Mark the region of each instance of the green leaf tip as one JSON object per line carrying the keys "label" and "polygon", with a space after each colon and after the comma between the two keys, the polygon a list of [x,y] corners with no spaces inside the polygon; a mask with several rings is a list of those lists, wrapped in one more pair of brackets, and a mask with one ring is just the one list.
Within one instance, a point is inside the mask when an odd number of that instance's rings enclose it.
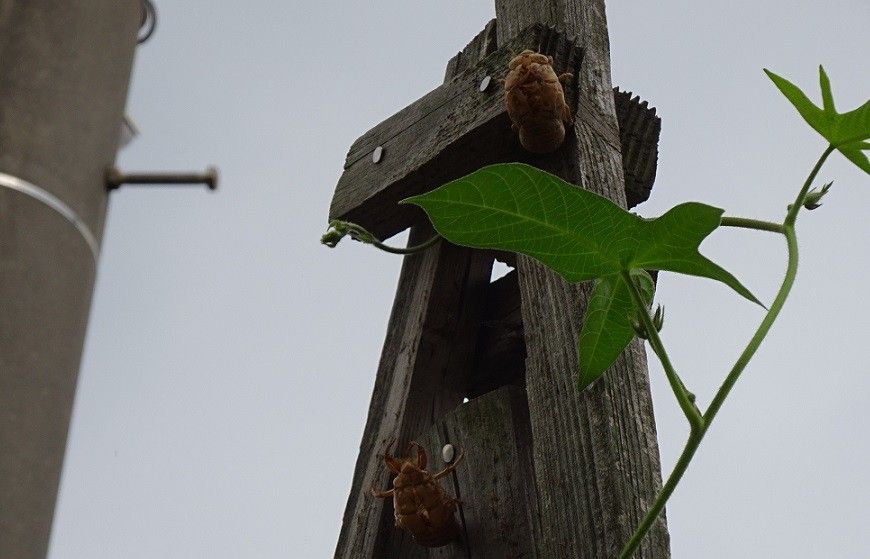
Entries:
{"label": "green leaf tip", "polygon": [[749,300],[761,304],[734,276],[699,253],[698,246],[721,223],[722,209],[695,202],[678,205],[658,218],[646,219],[633,215],[606,198],[570,184],[560,178],[528,165],[515,162],[488,166],[444,185],[431,192],[404,200],[424,208],[438,233],[454,244],[522,253],[537,259],[572,283],[611,276],[636,269],[663,270],[709,278],[724,283]]}
{"label": "green leaf tip", "polygon": [[823,103],[823,110],[825,114],[830,115],[836,114],[834,106],[833,98],[830,81],[822,65],[819,65],[819,75],[820,87]]}
{"label": "green leaf tip", "polygon": [[825,138],[833,146],[863,171],[870,174],[870,161],[865,153],[870,147],[866,141],[870,136],[870,99],[855,110],[840,114],[836,112],[829,78],[823,67],[819,65],[819,80],[822,99],[822,108],[815,105],[797,86],[767,69],[763,70],[809,125]]}

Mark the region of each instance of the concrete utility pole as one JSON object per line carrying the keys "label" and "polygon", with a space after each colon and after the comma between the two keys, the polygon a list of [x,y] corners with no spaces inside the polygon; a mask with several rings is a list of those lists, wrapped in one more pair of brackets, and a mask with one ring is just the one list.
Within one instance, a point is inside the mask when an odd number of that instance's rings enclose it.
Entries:
{"label": "concrete utility pole", "polygon": [[0,0],[0,557],[20,559],[42,558],[46,556],[94,281],[107,202],[105,171],[115,159],[142,7],[139,0]]}

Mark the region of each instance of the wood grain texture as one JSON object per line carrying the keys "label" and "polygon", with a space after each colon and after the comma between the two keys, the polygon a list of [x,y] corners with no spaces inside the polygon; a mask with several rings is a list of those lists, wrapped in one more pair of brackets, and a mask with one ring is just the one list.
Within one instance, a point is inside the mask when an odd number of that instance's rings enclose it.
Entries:
{"label": "wood grain texture", "polygon": [[[540,512],[540,532],[535,536],[538,557],[559,557],[613,559],[631,534],[661,485],[658,450],[643,347],[635,340],[603,378],[581,393],[576,386],[576,343],[589,286],[569,284],[533,260],[520,255],[517,262],[527,354],[526,381],[534,449],[534,460]],[[535,22],[559,26],[579,40],[585,56],[576,78],[579,98],[574,108],[578,116],[562,151],[538,159],[534,164],[584,188],[603,195],[624,207],[626,202],[620,145],[612,139],[618,131],[610,75],[609,49],[603,0],[496,0],[499,44]],[[663,559],[669,557],[669,544],[665,521],[659,520],[636,557]]]}
{"label": "wood grain texture", "polygon": [[[390,440],[395,440],[397,449],[404,450],[411,439],[425,433],[447,412],[460,404],[467,390],[467,372],[470,367],[492,265],[492,254],[455,246],[443,241],[425,252],[405,257],[379,365],[335,556],[346,559],[375,558],[414,558],[426,556],[425,549],[413,543],[410,537],[394,527],[392,501],[372,498],[368,491],[371,486],[386,488],[390,477],[381,456]],[[468,63],[486,52],[485,36],[479,35],[463,52]],[[422,224],[412,228],[408,244],[415,245],[431,237],[433,232],[430,226]],[[465,62],[455,61],[452,65],[459,70]]]}
{"label": "wood grain texture", "polygon": [[[466,48],[452,59],[448,68],[453,78],[364,134],[351,147],[331,205],[330,217],[359,223],[381,238],[386,238],[425,218],[416,207],[397,205],[403,198],[428,191],[451,179],[471,172],[487,164],[528,159],[529,155],[519,147],[505,110],[502,88],[494,79],[486,92],[477,91],[482,76],[503,77],[512,54],[525,48],[533,48],[554,57],[554,65],[560,72],[577,70],[582,56],[581,49],[565,34],[543,26],[527,28],[504,48],[496,50],[496,25],[493,19]],[[576,114],[615,149],[620,149],[628,156],[624,159],[627,196],[631,207],[647,199],[655,176],[660,120],[646,102],[613,89],[620,128],[614,129],[609,120],[601,116],[591,100],[581,96]],[[384,154],[380,163],[374,163],[370,157],[377,146],[383,146]],[[568,102],[576,102],[577,83],[565,89]],[[473,46],[481,49],[482,60],[466,50]]]}
{"label": "wood grain texture", "polygon": [[[406,257],[376,378],[368,415],[335,557],[351,558],[372,557],[413,557],[417,546],[402,532],[393,527],[392,501],[372,498],[368,493],[370,487],[388,488],[389,476],[380,456],[391,439],[396,441],[396,448],[404,451],[409,441],[428,430],[435,421],[460,404],[466,392],[466,373],[469,367],[481,311],[482,293],[489,281],[491,261],[485,254],[443,242],[424,253]],[[430,228],[420,226],[413,228],[409,243],[417,243],[433,234]]]}
{"label": "wood grain texture", "polygon": [[623,92],[614,87],[615,108],[619,129],[627,208],[631,208],[648,199],[654,182],[657,168],[658,144],[661,127],[661,120],[656,114],[656,109],[649,107],[647,102],[629,92]]}
{"label": "wood grain texture", "polygon": [[535,488],[528,483],[534,479],[527,403],[524,389],[512,386],[505,386],[460,406],[448,414],[419,441],[430,454],[430,471],[435,472],[445,465],[441,459],[441,448],[448,443],[465,453],[465,460],[441,483],[445,490],[462,501],[459,517],[462,526],[463,540],[441,548],[428,550],[428,559],[441,558],[495,559],[536,557],[532,526],[538,517]]}
{"label": "wood grain texture", "polygon": [[[527,48],[534,48],[553,56],[560,71],[578,67],[582,54],[564,34],[543,26],[532,26],[496,51],[492,51],[493,26],[489,25],[471,44],[480,49],[481,59],[468,52],[459,53],[451,62],[454,71],[459,72],[441,86],[379,124],[356,141],[351,148],[331,204],[330,219],[341,219],[360,224],[383,240],[415,223],[426,221],[420,208],[397,203],[404,198],[429,191],[446,182],[474,171],[487,164],[523,160],[526,156],[513,132],[504,106],[503,89],[495,79],[506,76],[508,63],[513,54]],[[372,161],[371,154],[378,145],[383,147],[383,158],[378,164]],[[479,91],[481,78],[492,76],[489,88],[484,92]],[[619,136],[614,130],[613,140],[618,147]]]}
{"label": "wood grain texture", "polygon": [[[585,291],[565,284],[529,260],[487,251],[472,251],[443,242],[435,248],[405,259],[377,376],[335,557],[349,558],[498,557],[609,557],[621,543],[649,502],[650,490],[660,485],[657,448],[642,345],[632,344],[608,376],[581,395],[576,394],[574,349]],[[397,200],[431,188],[489,163],[524,160],[624,203],[622,157],[626,140],[647,142],[636,159],[650,178],[649,144],[658,138],[638,123],[621,131],[616,126],[609,77],[600,86],[610,94],[610,105],[589,95],[583,84],[590,81],[578,39],[544,25],[524,26],[520,36],[507,43],[494,20],[448,63],[444,85],[367,133],[353,146],[333,202],[333,216],[359,222],[383,238],[414,222],[409,243],[420,243],[433,233],[421,215],[393,209]],[[453,490],[463,501],[463,542],[427,551],[393,526],[392,502],[369,497],[369,486],[388,487],[389,477],[380,455],[393,438],[401,454],[413,438],[427,446],[433,470],[443,442],[456,441],[475,456],[452,478]],[[522,151],[505,115],[498,86],[497,103],[476,90],[481,77],[507,65],[507,54],[496,45],[507,45],[508,52],[530,48],[555,56],[558,71],[571,71],[577,76],[565,93],[578,116],[567,143],[552,156],[535,156]],[[668,558],[667,532],[661,522],[642,557]],[[518,265],[518,272],[495,284],[488,283],[492,262],[496,256]],[[649,109],[630,97],[628,111],[636,123],[649,122]],[[370,152],[377,144],[386,147],[383,163],[371,165]],[[395,146],[405,146],[413,155],[397,159]],[[527,368],[529,402],[521,389]],[[527,343],[536,347],[523,364]],[[503,362],[502,376],[489,359]],[[480,396],[460,407],[464,395]]]}
{"label": "wood grain texture", "polygon": [[526,353],[523,329],[519,287],[516,270],[488,285],[485,297],[483,316],[478,335],[474,361],[469,382],[468,397],[475,398],[507,384],[525,388],[525,365]]}

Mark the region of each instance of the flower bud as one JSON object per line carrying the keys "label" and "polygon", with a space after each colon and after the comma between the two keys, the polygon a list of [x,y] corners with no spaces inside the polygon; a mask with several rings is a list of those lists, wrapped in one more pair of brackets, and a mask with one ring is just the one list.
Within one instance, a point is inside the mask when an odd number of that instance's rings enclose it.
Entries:
{"label": "flower bud", "polygon": [[350,232],[345,223],[339,220],[331,220],[329,224],[327,232],[321,237],[321,243],[331,248],[335,248],[340,241]]}
{"label": "flower bud", "polygon": [[803,205],[807,210],[814,210],[821,206],[821,200],[826,195],[833,183],[833,181],[831,181],[822,186],[822,188],[818,191],[814,189],[810,190],[804,198]]}

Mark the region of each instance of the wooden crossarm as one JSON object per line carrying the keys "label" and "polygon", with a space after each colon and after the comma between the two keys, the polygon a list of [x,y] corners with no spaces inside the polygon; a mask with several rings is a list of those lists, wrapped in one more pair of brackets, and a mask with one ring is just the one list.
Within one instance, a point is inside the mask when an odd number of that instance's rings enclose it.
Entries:
{"label": "wooden crossarm", "polygon": [[[509,58],[526,48],[532,48],[553,56],[555,68],[575,72],[583,54],[573,40],[563,33],[539,24],[525,30],[503,47],[496,50],[494,36],[488,44],[489,56],[368,131],[350,147],[331,205],[330,218],[356,222],[384,240],[423,218],[418,208],[397,204],[403,198],[425,192],[488,164],[510,161],[534,162],[535,157],[520,148],[504,107],[502,86],[496,80],[505,76]],[[622,150],[627,206],[633,207],[649,198],[656,171],[660,122],[655,110],[631,94],[613,89],[620,134],[616,139],[610,127],[598,122],[597,111],[581,97],[577,117],[588,122],[607,142]],[[481,93],[480,84],[486,75],[491,78],[489,87]],[[568,86],[566,93],[571,104],[577,88]],[[380,162],[374,162],[372,156],[378,146],[382,151]],[[493,32],[493,21],[480,35]]]}
{"label": "wooden crossarm", "polygon": [[[581,60],[581,51],[567,35],[542,25],[533,25],[471,67],[367,132],[354,143],[350,150],[330,207],[330,219],[341,219],[358,223],[383,240],[424,218],[420,209],[397,205],[404,198],[425,192],[488,164],[530,159],[519,146],[504,107],[503,89],[497,80],[506,76],[509,59],[526,48],[536,49],[554,57],[554,66],[560,71],[575,71]],[[383,156],[379,163],[373,163],[372,154],[377,146],[382,146]],[[489,87],[482,93],[479,89],[482,78],[491,76]],[[569,96],[574,88],[568,87]]]}

